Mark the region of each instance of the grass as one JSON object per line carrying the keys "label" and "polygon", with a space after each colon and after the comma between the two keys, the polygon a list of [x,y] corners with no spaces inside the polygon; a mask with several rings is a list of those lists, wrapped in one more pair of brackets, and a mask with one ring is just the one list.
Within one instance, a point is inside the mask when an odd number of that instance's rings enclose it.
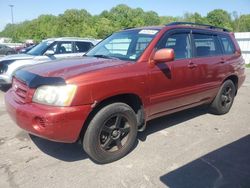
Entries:
{"label": "grass", "polygon": [[245,64],[246,67],[249,68],[250,68],[250,62],[249,64]]}

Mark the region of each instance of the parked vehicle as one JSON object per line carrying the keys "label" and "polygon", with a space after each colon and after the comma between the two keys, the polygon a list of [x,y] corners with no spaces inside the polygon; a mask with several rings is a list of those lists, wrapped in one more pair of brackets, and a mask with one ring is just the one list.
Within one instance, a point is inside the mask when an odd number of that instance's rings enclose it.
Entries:
{"label": "parked vehicle", "polygon": [[16,54],[16,51],[14,49],[2,44],[0,44],[0,55],[7,55]]}
{"label": "parked vehicle", "polygon": [[133,147],[137,136],[137,132],[145,129],[146,122],[152,119],[199,105],[209,104],[212,112],[219,115],[227,113],[230,109],[238,90],[245,78],[244,70],[245,65],[238,45],[233,34],[225,29],[207,25],[178,22],[163,26],[128,29],[115,33],[104,40],[87,53],[83,59],[70,59],[37,65],[17,71],[15,75],[12,87],[5,96],[6,109],[15,122],[22,128],[32,134],[51,140],[70,143],[80,141],[87,154],[95,161],[99,163],[108,163],[119,159],[126,155]]}
{"label": "parked vehicle", "polygon": [[3,57],[0,61],[0,85],[9,84],[11,83],[12,77],[16,70],[32,65],[46,62],[58,59],[63,59],[73,57],[79,57],[86,53],[90,49],[100,41],[93,39],[76,38],[70,37],[65,38],[53,38],[45,40],[33,48],[25,54],[19,54]]}

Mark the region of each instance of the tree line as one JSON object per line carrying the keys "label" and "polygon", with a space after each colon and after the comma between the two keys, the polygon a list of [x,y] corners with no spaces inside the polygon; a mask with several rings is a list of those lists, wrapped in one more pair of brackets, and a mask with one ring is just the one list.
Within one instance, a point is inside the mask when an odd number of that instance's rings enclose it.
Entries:
{"label": "tree line", "polygon": [[205,17],[196,12],[194,13],[186,13],[182,16],[178,17],[168,16],[159,16],[155,11],[144,11],[140,8],[130,8],[129,6],[121,4],[108,11],[106,10],[98,15],[92,15],[84,9],[79,10],[77,9],[70,9],[65,11],[64,13],[57,16],[51,15],[42,15],[35,19],[15,24],[8,24],[0,34],[0,37],[7,37],[12,38],[14,42],[21,42],[27,39],[33,39],[38,42],[44,39],[52,37],[64,37],[68,36],[81,37],[90,37],[102,39],[114,32],[125,28],[154,25],[162,25],[176,21],[183,21],[207,24],[211,24],[216,26],[223,27],[235,32],[245,32],[250,31],[250,14],[242,15],[238,15],[237,12],[230,13],[221,9],[216,9],[210,12],[209,11]]}

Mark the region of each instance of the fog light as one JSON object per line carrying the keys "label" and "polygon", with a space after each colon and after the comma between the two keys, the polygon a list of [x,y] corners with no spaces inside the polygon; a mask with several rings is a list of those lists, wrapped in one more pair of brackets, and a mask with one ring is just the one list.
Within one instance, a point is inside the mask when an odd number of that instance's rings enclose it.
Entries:
{"label": "fog light", "polygon": [[33,124],[34,129],[36,129],[37,130],[42,128],[42,129],[46,128],[46,123],[44,119],[40,117],[35,117],[34,120],[34,126]]}

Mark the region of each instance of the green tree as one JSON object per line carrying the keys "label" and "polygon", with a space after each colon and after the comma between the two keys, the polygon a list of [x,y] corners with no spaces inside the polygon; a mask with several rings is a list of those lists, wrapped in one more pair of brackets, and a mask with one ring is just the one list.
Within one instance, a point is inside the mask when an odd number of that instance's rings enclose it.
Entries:
{"label": "green tree", "polygon": [[248,15],[243,15],[239,17],[238,26],[240,31],[245,32],[250,32],[250,14],[246,14]]}
{"label": "green tree", "polygon": [[25,21],[17,24],[8,24],[0,34],[0,37],[10,37],[16,42],[21,42],[27,39],[33,39],[38,42],[45,38],[54,37],[72,36],[79,37],[87,37],[104,38],[114,32],[125,28],[155,25],[164,25],[171,22],[180,21],[193,22],[197,23],[210,24],[217,26],[224,27],[234,31],[250,31],[250,14],[238,16],[237,11],[230,14],[226,11],[221,9],[216,9],[208,13],[207,16],[203,16],[196,12],[194,13],[186,13],[182,16],[172,17],[174,16],[159,16],[156,12],[148,11],[147,12],[140,8],[132,8],[126,5],[122,4],[105,11],[98,15],[92,15],[84,9],[79,10],[77,9],[70,9],[65,11],[64,13],[57,16],[49,15],[42,15],[35,19],[29,21]]}
{"label": "green tree", "polygon": [[207,14],[207,19],[209,23],[216,26],[223,27],[228,29],[233,30],[233,26],[230,14],[226,11],[221,9],[216,9],[212,11]]}

